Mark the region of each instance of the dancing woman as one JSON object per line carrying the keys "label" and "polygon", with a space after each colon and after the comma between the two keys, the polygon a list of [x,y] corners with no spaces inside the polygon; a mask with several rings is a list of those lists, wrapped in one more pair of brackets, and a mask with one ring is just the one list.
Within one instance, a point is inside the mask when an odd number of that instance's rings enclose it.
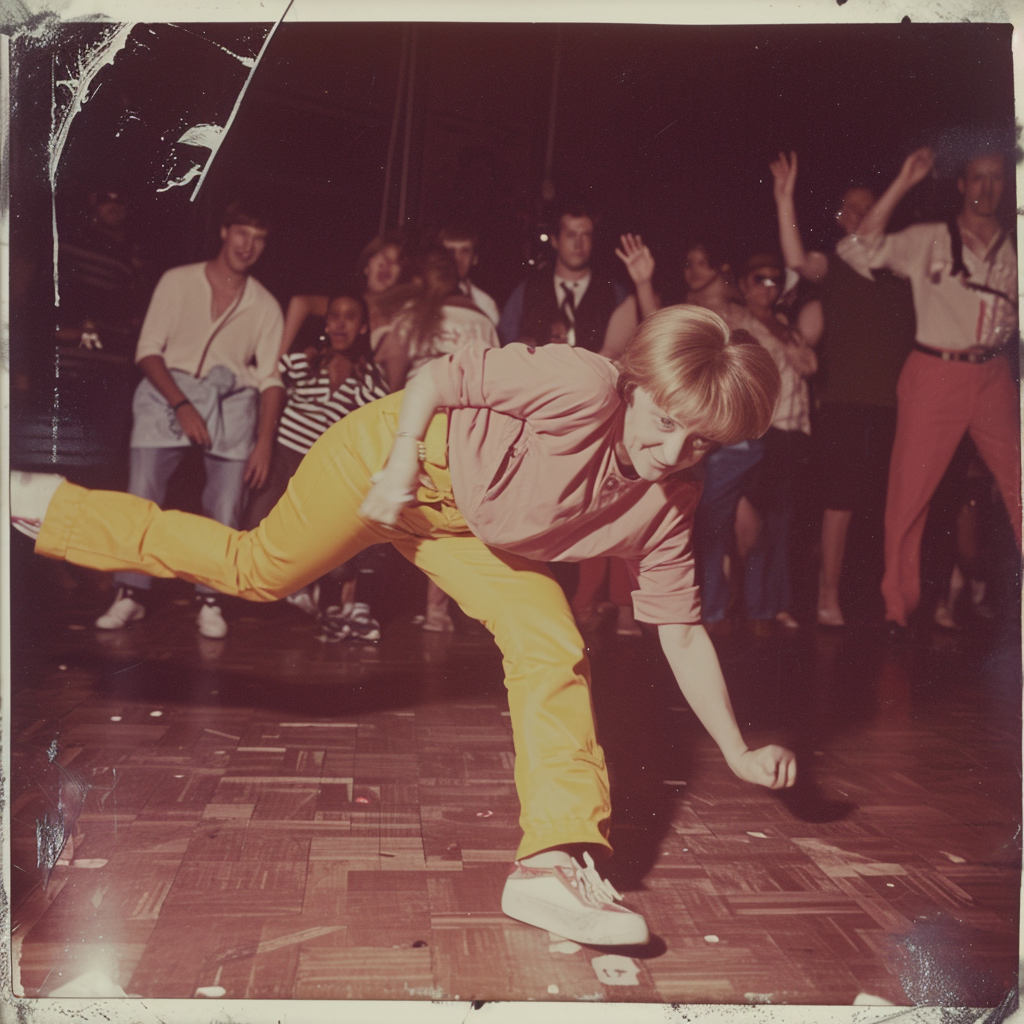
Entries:
{"label": "dancing woman", "polygon": [[241,532],[123,494],[88,491],[50,475],[14,474],[11,512],[17,526],[38,532],[36,551],[102,570],[120,568],[196,580],[251,600],[273,600],[309,582],[370,544],[389,541],[489,628],[503,654],[516,757],[515,776],[524,834],[501,900],[507,915],[577,941],[595,944],[641,944],[649,938],[644,918],[616,904],[618,894],[598,873],[592,856],[609,854],[609,781],[594,725],[586,651],[561,589],[541,562],[614,555],[625,559],[638,586],[633,596],[637,618],[656,625],[664,652],[683,694],[739,778],[774,789],[792,786],[797,768],[792,752],[773,744],[751,751],[740,734],[713,646],[701,623],[689,536],[700,487],[690,471],[711,447],[762,434],[771,421],[780,379],[770,355],[709,311],[678,305],[646,318],[616,367],[596,354],[566,346],[468,347],[427,364],[406,390],[352,412],[314,444],[277,505],[255,531]]}

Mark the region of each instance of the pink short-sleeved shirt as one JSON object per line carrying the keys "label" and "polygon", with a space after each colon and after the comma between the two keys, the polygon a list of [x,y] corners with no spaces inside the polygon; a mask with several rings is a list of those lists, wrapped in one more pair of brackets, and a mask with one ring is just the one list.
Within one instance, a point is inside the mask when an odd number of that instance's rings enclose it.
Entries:
{"label": "pink short-sleeved shirt", "polygon": [[656,484],[627,477],[613,452],[621,433],[625,406],[616,390],[617,371],[610,361],[588,351],[562,345],[533,347],[517,343],[498,350],[472,346],[433,361],[422,371],[431,373],[449,415],[448,457],[454,497],[472,532],[490,546],[541,561],[576,561],[608,555],[624,558],[638,587],[632,595],[638,619],[657,624],[700,622],[700,607],[691,540],[693,513],[700,494],[700,473],[683,470]]}

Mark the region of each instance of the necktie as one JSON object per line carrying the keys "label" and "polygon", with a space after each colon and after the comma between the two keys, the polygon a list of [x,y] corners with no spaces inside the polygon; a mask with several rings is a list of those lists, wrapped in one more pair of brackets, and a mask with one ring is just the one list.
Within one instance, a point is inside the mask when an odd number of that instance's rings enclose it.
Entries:
{"label": "necktie", "polygon": [[568,323],[569,327],[568,336],[567,340],[569,345],[575,345],[575,333],[574,329],[576,308],[575,303],[575,294],[571,285],[562,281],[563,299],[560,308]]}

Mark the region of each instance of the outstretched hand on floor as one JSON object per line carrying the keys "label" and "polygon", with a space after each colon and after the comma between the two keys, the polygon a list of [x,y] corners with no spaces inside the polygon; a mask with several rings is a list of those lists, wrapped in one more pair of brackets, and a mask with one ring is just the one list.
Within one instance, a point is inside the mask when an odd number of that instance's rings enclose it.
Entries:
{"label": "outstretched hand on floor", "polygon": [[754,750],[747,750],[729,766],[740,779],[772,789],[790,788],[795,782],[797,766],[795,756],[793,752],[781,746],[773,744]]}

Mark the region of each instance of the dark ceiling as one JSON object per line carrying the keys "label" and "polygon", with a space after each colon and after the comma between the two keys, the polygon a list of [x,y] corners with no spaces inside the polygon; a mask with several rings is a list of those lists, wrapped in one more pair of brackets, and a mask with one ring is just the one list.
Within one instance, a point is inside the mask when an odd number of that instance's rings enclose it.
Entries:
{"label": "dark ceiling", "polygon": [[[200,258],[212,248],[218,208],[240,186],[266,193],[278,206],[278,225],[257,274],[283,299],[296,290],[319,290],[344,271],[378,228],[402,53],[414,56],[411,121],[397,131],[386,219],[393,226],[399,209],[402,153],[407,152],[405,207],[408,228],[427,232],[452,217],[473,219],[481,228],[483,257],[477,277],[502,300],[514,285],[537,239],[553,68],[560,61],[552,177],[557,196],[583,193],[604,212],[599,256],[612,266],[611,241],[620,230],[641,231],[669,267],[685,237],[713,235],[736,254],[773,245],[775,229],[767,162],[781,148],[796,148],[802,160],[797,203],[810,240],[827,246],[835,196],[851,180],[884,186],[908,150],[926,141],[940,147],[941,174],[904,205],[903,218],[936,213],[952,192],[951,168],[968,134],[981,123],[1013,127],[1011,30],[1009,25],[778,26],[746,27],[284,23],[266,48],[196,202],[189,201],[196,182],[167,188],[206,153],[176,140],[190,125],[225,123],[250,70],[238,57],[254,58],[264,43],[267,25],[136,25],[112,64],[97,73],[88,101],[73,121],[57,172],[58,225],[73,224],[85,189],[114,186],[131,194],[138,239],[161,267]],[[52,242],[46,148],[54,94],[58,109],[71,92],[60,86],[111,27],[68,24],[14,43],[12,163],[13,246],[45,263]]]}

